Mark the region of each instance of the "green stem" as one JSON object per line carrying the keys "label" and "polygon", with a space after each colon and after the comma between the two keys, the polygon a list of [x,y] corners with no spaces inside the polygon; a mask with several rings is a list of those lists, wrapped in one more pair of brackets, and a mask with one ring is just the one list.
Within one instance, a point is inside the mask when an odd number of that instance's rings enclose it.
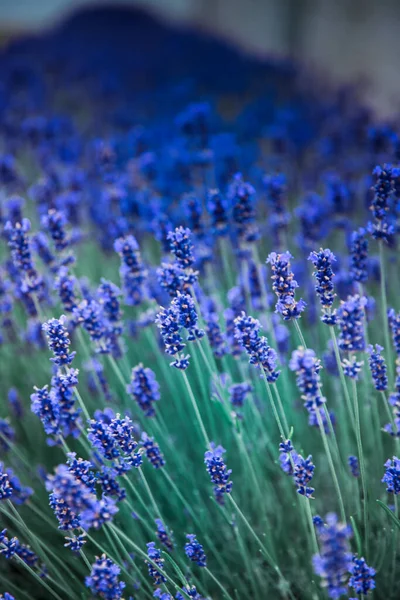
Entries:
{"label": "green stem", "polygon": [[220,582],[206,566],[204,569],[205,571],[213,580],[218,586],[221,590],[224,596],[230,600],[233,600],[231,596]]}
{"label": "green stem", "polygon": [[203,422],[201,416],[199,409],[188,379],[185,371],[182,371],[183,378],[188,392],[189,397],[197,419],[199,426],[207,448],[211,447],[210,446],[210,442]]}
{"label": "green stem", "polygon": [[357,389],[356,380],[352,378],[352,384],[354,404],[356,431],[357,445],[359,457],[361,481],[363,493],[363,510],[364,530],[365,552],[368,556],[368,546],[369,540],[368,533],[368,502],[366,482],[366,478],[365,463],[362,442],[360,418]]}
{"label": "green stem", "polygon": [[381,295],[383,327],[384,332],[385,348],[386,359],[387,361],[388,373],[390,382],[393,382],[393,368],[391,360],[391,354],[390,350],[391,346],[389,328],[388,318],[387,314],[388,310],[387,306],[386,283],[386,273],[384,255],[384,250],[383,241],[379,241],[379,246],[380,268],[380,277]]}
{"label": "green stem", "polygon": [[333,482],[337,492],[342,523],[346,523],[346,518],[343,500],[338,479],[329,446],[326,433],[324,427],[321,416],[319,410],[316,410],[315,412],[320,430],[325,451],[328,460],[328,464],[330,469]]}

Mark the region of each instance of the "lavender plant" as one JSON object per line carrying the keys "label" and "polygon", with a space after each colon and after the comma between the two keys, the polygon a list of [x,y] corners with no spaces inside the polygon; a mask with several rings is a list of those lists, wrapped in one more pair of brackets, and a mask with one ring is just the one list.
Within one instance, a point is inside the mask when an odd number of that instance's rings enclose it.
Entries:
{"label": "lavender plant", "polygon": [[256,64],[218,45],[166,31],[163,38],[150,20],[141,24],[150,39],[162,39],[165,58],[149,43],[144,52],[128,24],[107,24],[92,40],[84,24],[2,50],[0,185],[0,351],[2,403],[0,410],[0,599],[90,599],[299,600],[366,597],[389,600],[399,598],[400,388],[400,318],[397,240],[400,218],[399,128],[380,124],[354,97],[315,86],[312,95],[299,80],[296,66],[283,62]]}

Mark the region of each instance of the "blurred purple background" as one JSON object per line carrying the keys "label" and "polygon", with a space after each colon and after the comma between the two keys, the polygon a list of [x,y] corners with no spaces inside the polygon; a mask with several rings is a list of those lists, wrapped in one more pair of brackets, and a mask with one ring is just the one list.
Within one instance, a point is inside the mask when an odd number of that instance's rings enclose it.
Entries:
{"label": "blurred purple background", "polygon": [[112,6],[138,6],[170,22],[193,25],[202,30],[208,31],[252,53],[263,55],[274,53],[293,56],[322,69],[342,81],[364,80],[368,82],[365,91],[367,102],[384,114],[397,114],[400,100],[400,78],[398,74],[398,57],[400,53],[400,2],[396,0],[115,0],[10,0],[0,0],[0,30],[3,41],[20,32],[45,29],[70,16],[83,7]]}

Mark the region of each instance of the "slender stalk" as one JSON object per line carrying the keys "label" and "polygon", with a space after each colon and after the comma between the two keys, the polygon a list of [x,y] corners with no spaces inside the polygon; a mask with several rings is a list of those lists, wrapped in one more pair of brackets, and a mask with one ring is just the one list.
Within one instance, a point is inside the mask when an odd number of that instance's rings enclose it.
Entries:
{"label": "slender stalk", "polygon": [[[260,548],[270,564],[274,569],[280,577],[281,581],[288,585],[279,567],[272,558],[265,546],[261,541],[259,537],[251,526],[246,518],[233,498],[231,494],[229,494],[229,498],[235,509],[251,534],[257,542],[259,544]],[[294,599],[292,593],[288,587],[288,593],[290,597]]]}
{"label": "slender stalk", "polygon": [[200,412],[198,408],[197,403],[195,398],[185,371],[182,371],[183,378],[188,392],[189,397],[197,419],[203,437],[207,448],[211,447],[210,446],[210,442],[203,422],[201,416]]}
{"label": "slender stalk", "polygon": [[294,324],[302,346],[306,349],[307,348],[307,344],[306,343],[303,335],[298,322],[298,319],[294,319]]}
{"label": "slender stalk", "polygon": [[269,384],[266,378],[266,374],[265,373],[261,366],[260,367],[265,385],[272,410],[276,423],[277,423],[281,438],[286,440],[287,436],[284,430],[277,410]]}
{"label": "slender stalk", "polygon": [[332,341],[333,343],[336,360],[342,387],[345,399],[349,417],[349,422],[354,424],[354,414],[352,406],[351,401],[350,395],[347,387],[346,380],[341,360],[340,355],[338,344],[335,332],[333,327],[329,327]]}
{"label": "slender stalk", "polygon": [[332,477],[335,488],[338,496],[341,519],[345,524],[346,521],[346,517],[343,500],[338,479],[329,446],[326,433],[324,427],[320,413],[317,409],[316,414],[319,427],[321,434],[324,447]]}
{"label": "slender stalk", "polygon": [[384,254],[384,248],[383,241],[379,241],[380,274],[381,299],[382,309],[382,322],[384,334],[385,346],[385,351],[387,362],[389,380],[391,384],[393,381],[393,367],[390,359],[391,357],[390,349],[391,347],[388,318],[387,313],[388,313],[386,289],[386,272]]}
{"label": "slender stalk", "polygon": [[368,502],[366,482],[366,476],[365,463],[362,442],[360,419],[357,389],[357,385],[355,379],[352,379],[352,383],[354,406],[356,429],[357,445],[359,457],[361,481],[363,493],[363,513],[364,529],[365,551],[366,555],[368,555],[369,534],[368,527]]}
{"label": "slender stalk", "polygon": [[230,600],[233,600],[231,596],[220,582],[206,566],[204,569],[204,570],[213,580],[218,586],[221,590],[224,596]]}
{"label": "slender stalk", "polygon": [[159,508],[158,507],[150,488],[147,481],[141,468],[139,466],[138,470],[142,481],[148,495],[150,499],[150,501],[153,507],[155,518],[161,518],[161,512]]}

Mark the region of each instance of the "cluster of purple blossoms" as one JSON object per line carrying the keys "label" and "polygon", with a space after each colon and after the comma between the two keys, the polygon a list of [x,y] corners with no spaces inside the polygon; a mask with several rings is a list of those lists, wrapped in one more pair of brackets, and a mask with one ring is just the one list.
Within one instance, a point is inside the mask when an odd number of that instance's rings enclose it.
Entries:
{"label": "cluster of purple blossoms", "polygon": [[349,582],[349,587],[353,588],[357,594],[366,595],[376,587],[375,578],[376,571],[371,567],[369,567],[363,557],[359,558],[355,555],[352,558],[352,562],[349,571],[351,575]]}
{"label": "cluster of purple blossoms", "polygon": [[319,420],[323,423],[325,430],[328,432],[325,413],[323,406],[326,400],[321,393],[321,381],[319,373],[322,367],[320,360],[316,357],[315,352],[311,349],[305,349],[301,347],[297,350],[293,351],[289,364],[289,369],[296,373],[296,383],[304,401],[304,405],[309,413],[309,425],[319,427]]}
{"label": "cluster of purple blossoms", "polygon": [[248,286],[251,304],[251,305],[254,310],[261,311],[263,308],[263,294],[260,270],[259,269],[257,263],[252,260],[248,260]]}
{"label": "cluster of purple blossoms", "polygon": [[224,337],[219,322],[219,311],[216,302],[211,298],[207,297],[202,302],[202,314],[205,324],[205,329],[212,351],[216,358],[222,358],[227,352],[227,348]]}
{"label": "cluster of purple blossoms", "polygon": [[66,318],[63,314],[59,319],[52,318],[41,326],[46,335],[49,347],[53,352],[55,356],[50,360],[60,367],[70,365],[74,358],[76,352],[69,353],[70,340],[68,332],[65,326]]}
{"label": "cluster of purple blossoms", "polygon": [[396,495],[400,494],[400,459],[394,455],[392,459],[388,459],[385,464],[385,473],[381,481],[386,484],[387,493],[388,492]]}
{"label": "cluster of purple blossoms", "polygon": [[208,191],[207,202],[207,209],[211,219],[211,226],[213,234],[218,237],[223,237],[227,235],[229,227],[229,219],[225,200],[218,189],[212,189]]}
{"label": "cluster of purple blossoms", "polygon": [[354,282],[365,283],[368,278],[368,239],[366,235],[366,231],[363,227],[352,233],[350,247],[350,272]]}
{"label": "cluster of purple blossoms", "polygon": [[193,341],[204,336],[204,331],[198,328],[198,316],[196,310],[195,303],[192,297],[188,294],[183,294],[178,292],[177,296],[171,301],[171,307],[174,311],[179,326],[187,330],[188,334],[187,339],[189,341]]}
{"label": "cluster of purple blossoms", "polygon": [[277,357],[276,352],[268,345],[267,340],[264,336],[260,336],[260,332],[261,326],[258,320],[243,313],[235,319],[235,339],[247,353],[249,357],[249,363],[261,369],[266,378],[269,383],[273,383],[278,379],[280,372],[276,369]]}
{"label": "cluster of purple blossoms", "polygon": [[64,213],[51,208],[46,215],[42,216],[41,222],[43,226],[48,232],[53,240],[56,251],[61,252],[69,246],[71,242],[67,235],[65,228],[67,224],[67,219]]}
{"label": "cluster of purple blossoms", "polygon": [[0,553],[8,560],[17,557],[25,563],[29,567],[33,569],[37,567],[39,560],[37,555],[31,550],[29,546],[22,544],[17,537],[8,538],[7,533],[7,529],[3,529],[0,533]]}
{"label": "cluster of purple blossoms", "polygon": [[280,233],[287,229],[289,223],[290,215],[286,208],[287,202],[287,179],[284,173],[278,173],[273,175],[267,175],[263,177],[263,182],[266,192],[267,201],[271,208],[270,223],[271,230],[275,236],[275,241],[279,246],[280,240]]}
{"label": "cluster of purple blossoms", "polygon": [[86,577],[85,581],[86,587],[88,587],[93,595],[104,599],[105,600],[118,600],[122,598],[122,593],[126,584],[119,580],[120,568],[110,559],[104,554],[102,556],[97,558],[92,567],[90,575]]}
{"label": "cluster of purple blossoms", "polygon": [[291,270],[290,260],[292,257],[289,252],[278,254],[274,252],[269,254],[266,262],[270,264],[272,272],[273,289],[278,299],[276,306],[276,312],[281,314],[284,320],[299,319],[307,304],[301,299],[298,301],[295,300],[295,291],[298,285]]}
{"label": "cluster of purple blossoms", "polygon": [[316,279],[316,292],[320,299],[324,312],[324,313],[321,319],[326,325],[336,325],[336,314],[330,310],[336,295],[334,291],[333,279],[334,275],[332,268],[332,264],[336,259],[335,255],[328,249],[310,252],[309,259],[313,264],[315,268],[313,275]]}
{"label": "cluster of purple blossoms", "polygon": [[352,556],[350,552],[348,541],[352,534],[351,528],[345,524],[339,523],[337,516],[333,513],[326,515],[326,525],[321,525],[317,527],[318,538],[320,545],[320,554],[313,556],[314,571],[323,579],[323,585],[326,587],[329,598],[337,599],[342,595],[347,594],[347,586],[348,574],[351,566]]}
{"label": "cluster of purple blossoms", "polygon": [[342,302],[337,312],[339,329],[340,330],[339,341],[339,346],[342,351],[347,352],[365,351],[364,323],[365,317],[365,308],[367,304],[367,298],[363,296],[355,295],[353,296],[348,296],[347,300]]}
{"label": "cluster of purple blossoms", "polygon": [[126,416],[122,418],[119,414],[113,416],[109,419],[105,413],[97,413],[95,418],[89,421],[88,438],[92,445],[100,454],[105,459],[110,461],[118,474],[122,474],[128,471],[133,467],[138,468],[142,462],[141,455],[137,448],[138,444],[135,439],[136,428],[130,418]]}
{"label": "cluster of purple blossoms", "polygon": [[245,182],[241,173],[236,173],[231,181],[228,192],[228,196],[232,206],[232,219],[235,224],[238,237],[242,240],[247,243],[256,241],[259,236],[258,230],[255,224],[256,216],[255,211],[254,200],[255,190],[250,183]]}
{"label": "cluster of purple blossoms", "polygon": [[393,343],[394,348],[397,356],[398,362],[400,362],[400,312],[397,314],[393,308],[388,310],[388,318],[389,324],[391,331]]}
{"label": "cluster of purple blossoms", "polygon": [[[12,427],[7,419],[0,418],[0,450],[7,452],[10,448],[9,442],[13,442],[15,438],[15,431],[13,427]],[[17,417],[20,417],[21,415],[16,414]]]}
{"label": "cluster of purple blossoms", "polygon": [[158,445],[152,437],[148,436],[146,432],[143,432],[141,438],[140,442],[144,449],[147,458],[153,466],[153,467],[157,469],[163,467],[165,464],[165,460],[162,454]]}
{"label": "cluster of purple blossoms", "polygon": [[393,423],[389,423],[385,425],[384,429],[393,436],[400,437],[400,368],[398,365],[397,369],[397,373],[395,381],[395,390],[389,397],[389,402],[393,408]]}
{"label": "cluster of purple blossoms", "polygon": [[241,343],[236,339],[235,332],[235,320],[245,309],[245,300],[243,290],[241,287],[233,287],[228,293],[229,307],[224,312],[224,316],[226,328],[225,336],[229,352],[236,359],[242,354],[243,350]]}
{"label": "cluster of purple blossoms", "polygon": [[230,476],[233,470],[227,468],[222,457],[226,451],[221,445],[217,446],[212,441],[210,445],[211,449],[207,451],[204,456],[204,461],[214,487],[213,491],[216,499],[219,504],[224,505],[224,495],[231,493],[233,484],[230,480]]}
{"label": "cluster of purple blossoms", "polygon": [[59,529],[66,531],[72,530],[81,527],[85,529],[93,528],[98,529],[105,523],[111,520],[118,510],[115,501],[105,495],[99,500],[94,492],[91,480],[89,485],[86,484],[82,477],[78,477],[74,472],[73,466],[62,464],[56,468],[54,475],[47,477],[46,484],[46,488],[50,493],[49,499],[51,508],[52,508],[59,523]]}
{"label": "cluster of purple blossoms", "polygon": [[203,210],[202,203],[196,195],[192,193],[186,193],[183,195],[182,202],[183,206],[189,226],[190,231],[194,234],[199,238],[203,237],[204,233],[204,225],[202,219]]}
{"label": "cluster of purple blossoms", "polygon": [[141,363],[132,369],[131,381],[126,388],[128,393],[132,395],[141,409],[147,417],[151,417],[155,415],[154,403],[160,400],[159,384],[156,379],[155,373],[149,368],[144,368],[142,363]]}
{"label": "cluster of purple blossoms", "polygon": [[170,243],[170,249],[173,254],[178,265],[182,269],[187,269],[193,266],[195,260],[193,252],[193,244],[191,240],[191,231],[189,228],[179,227],[172,231],[170,231],[167,236]]}
{"label": "cluster of purple blossoms", "polygon": [[185,552],[187,556],[191,561],[196,563],[200,567],[206,567],[207,563],[207,558],[202,545],[198,541],[194,534],[187,534],[186,536],[189,541],[185,545]]}
{"label": "cluster of purple blossoms", "polygon": [[159,519],[155,519],[157,530],[156,534],[161,543],[171,552],[174,548],[174,544],[171,533],[168,530],[161,519],[157,518]]}
{"label": "cluster of purple blossoms", "polygon": [[0,500],[11,500],[14,504],[21,505],[25,503],[33,494],[33,490],[29,487],[23,486],[20,481],[11,468],[6,468],[4,464],[0,461]]}
{"label": "cluster of purple blossoms", "polygon": [[78,437],[80,433],[81,420],[80,417],[81,409],[76,407],[74,396],[74,389],[78,383],[78,370],[70,369],[67,374],[58,373],[52,377],[50,392],[47,385],[40,389],[35,388],[35,393],[30,396],[32,401],[31,408],[32,412],[38,416],[41,420],[46,434],[51,436],[48,440],[49,445],[56,443],[60,444],[60,436],[67,437],[69,436]]}
{"label": "cluster of purple blossoms", "polygon": [[[190,599],[195,600],[204,600],[202,596],[198,593],[196,587],[194,586],[183,586],[182,590]],[[185,596],[179,592],[178,591],[175,597],[176,600],[185,600],[186,596]]]}
{"label": "cluster of purple blossoms", "polygon": [[56,277],[54,282],[54,286],[58,293],[61,302],[65,311],[71,314],[78,306],[78,300],[75,293],[76,278],[70,275],[67,267],[64,266],[59,269]]}
{"label": "cluster of purple blossoms", "polygon": [[391,165],[387,164],[382,166],[376,166],[372,172],[376,179],[374,187],[374,196],[370,208],[375,219],[374,223],[369,223],[369,229],[375,239],[388,242],[394,233],[394,228],[388,221],[388,215],[390,208],[390,203],[394,188],[394,184],[393,171]]}
{"label": "cluster of purple blossoms", "polygon": [[360,475],[359,462],[358,457],[351,455],[348,458],[348,464],[352,475],[357,478],[361,476]]}
{"label": "cluster of purple blossoms", "polygon": [[189,366],[189,356],[179,355],[185,346],[181,334],[182,329],[187,329],[187,341],[194,341],[204,336],[205,332],[197,327],[198,321],[198,317],[193,298],[188,294],[178,292],[172,301],[170,307],[166,309],[162,307],[156,317],[155,321],[160,330],[165,346],[166,353],[177,357],[171,365],[179,369],[184,370]]}
{"label": "cluster of purple blossoms", "polygon": [[85,540],[86,534],[84,533],[75,536],[75,535],[68,537],[65,538],[66,542],[63,546],[69,548],[73,553],[78,554],[79,554],[83,547],[86,542],[86,538]]}
{"label": "cluster of purple blossoms", "polygon": [[155,542],[151,542],[147,544],[147,553],[150,560],[157,565],[158,569],[151,562],[147,561],[149,576],[152,578],[155,585],[161,585],[167,582],[166,578],[161,571],[163,570],[164,566],[164,560],[161,555],[161,551],[156,548]]}
{"label": "cluster of purple blossoms", "polygon": [[305,460],[301,455],[297,453],[293,446],[291,441],[288,440],[279,444],[280,457],[279,458],[281,467],[284,472],[293,477],[298,493],[308,498],[313,498],[314,488],[310,487],[309,484],[313,477],[315,466],[312,461],[312,457],[310,454]]}
{"label": "cluster of purple blossoms", "polygon": [[233,407],[238,408],[242,408],[244,404],[247,395],[253,391],[253,387],[248,383],[244,382],[245,383],[234,384],[228,389],[230,396],[230,401]]}
{"label": "cluster of purple blossoms", "polygon": [[28,219],[23,219],[22,223],[18,222],[14,225],[9,221],[6,224],[4,229],[8,239],[8,245],[10,246],[13,263],[21,279],[21,290],[23,294],[36,293],[41,291],[43,287],[43,279],[38,273],[34,265],[31,252],[31,244],[28,236],[31,226]]}
{"label": "cluster of purple blossoms", "polygon": [[371,345],[367,346],[367,351],[369,355],[369,366],[374,386],[377,391],[383,391],[387,390],[388,386],[387,369],[384,357],[381,354],[383,347],[376,343],[375,348]]}
{"label": "cluster of purple blossoms", "polygon": [[147,278],[147,271],[143,264],[138,243],[133,235],[129,235],[124,238],[120,238],[115,241],[114,246],[115,251],[120,255],[122,262],[120,269],[120,275],[122,282],[125,302],[129,305],[137,306],[143,301],[145,293],[144,288],[144,284]]}
{"label": "cluster of purple blossoms", "polygon": [[161,267],[157,269],[157,278],[160,285],[168,294],[172,299],[179,293],[189,293],[191,286],[197,281],[197,271],[186,272],[178,263],[162,263]]}

